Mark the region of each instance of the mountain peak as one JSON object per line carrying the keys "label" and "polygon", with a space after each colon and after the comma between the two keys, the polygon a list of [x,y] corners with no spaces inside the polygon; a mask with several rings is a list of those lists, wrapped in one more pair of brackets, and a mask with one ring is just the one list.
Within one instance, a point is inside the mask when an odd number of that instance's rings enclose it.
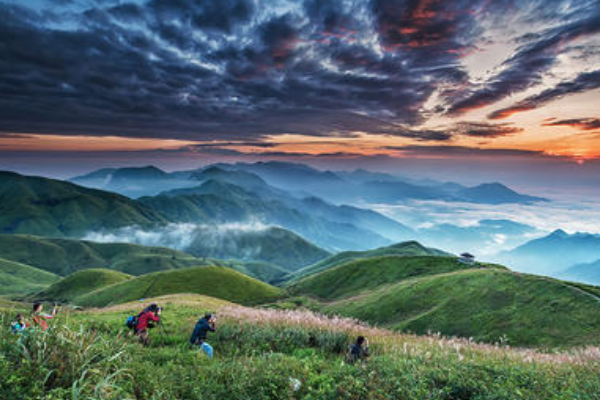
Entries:
{"label": "mountain peak", "polygon": [[167,173],[160,169],[151,165],[146,166],[138,167],[129,167],[117,169],[112,175],[112,180],[127,179],[161,179],[166,177]]}
{"label": "mountain peak", "polygon": [[567,237],[570,235],[563,230],[561,229],[557,229],[551,233],[550,236],[553,237],[558,237],[562,238]]}

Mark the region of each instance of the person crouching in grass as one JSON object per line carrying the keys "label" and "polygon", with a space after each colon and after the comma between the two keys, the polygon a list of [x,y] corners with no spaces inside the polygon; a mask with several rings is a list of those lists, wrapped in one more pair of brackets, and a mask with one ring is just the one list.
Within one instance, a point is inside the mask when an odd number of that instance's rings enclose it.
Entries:
{"label": "person crouching in grass", "polygon": [[160,322],[161,307],[160,309],[156,304],[152,304],[144,310],[138,317],[138,321],[135,327],[135,334],[139,339],[144,346],[148,346],[150,341],[149,340],[148,329],[154,328],[155,324]]}
{"label": "person crouching in grass", "polygon": [[197,346],[204,351],[204,352],[211,360],[213,357],[213,348],[206,341],[208,332],[216,332],[216,317],[210,313],[206,313],[204,317],[198,320],[196,324],[190,339],[191,346]]}
{"label": "person crouching in grass", "polygon": [[347,355],[346,360],[349,364],[354,364],[359,361],[364,362],[367,360],[370,355],[368,340],[363,336],[359,336],[354,344],[350,346],[349,351]]}
{"label": "person crouching in grass", "polygon": [[14,334],[20,335],[26,332],[27,331],[25,330],[29,328],[29,324],[25,321],[23,314],[19,313],[16,317],[15,321],[11,323],[11,332]]}

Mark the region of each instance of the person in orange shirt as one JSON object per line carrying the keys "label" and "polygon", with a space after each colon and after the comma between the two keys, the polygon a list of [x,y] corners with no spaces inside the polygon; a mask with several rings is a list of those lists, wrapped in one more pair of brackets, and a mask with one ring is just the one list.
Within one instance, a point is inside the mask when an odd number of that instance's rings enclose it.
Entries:
{"label": "person in orange shirt", "polygon": [[43,312],[43,304],[40,302],[36,302],[33,304],[32,315],[32,326],[40,328],[44,331],[48,329],[48,325],[47,320],[54,318],[57,312],[57,308],[55,305],[51,314],[47,314]]}

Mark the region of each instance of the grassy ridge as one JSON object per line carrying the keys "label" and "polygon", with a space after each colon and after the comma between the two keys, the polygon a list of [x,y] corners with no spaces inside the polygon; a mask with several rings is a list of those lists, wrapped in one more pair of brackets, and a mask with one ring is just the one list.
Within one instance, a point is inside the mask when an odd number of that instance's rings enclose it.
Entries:
{"label": "grassy ridge", "polygon": [[60,278],[57,275],[31,267],[27,265],[7,260],[0,258],[0,295],[26,294],[44,287],[55,282]]}
{"label": "grassy ridge", "polygon": [[[177,250],[163,247],[154,247],[123,243],[99,243],[74,239],[46,238],[29,235],[14,235],[0,234],[0,257],[64,276],[80,270],[89,269],[109,269],[139,276],[148,273],[184,268],[201,265],[220,265],[227,266],[266,282],[279,282],[289,273],[284,267],[267,262],[249,261],[222,261],[205,257],[199,258]],[[286,259],[301,262],[305,259],[311,260],[313,255],[306,256],[305,251],[312,249],[302,241],[290,256],[283,246],[279,246],[276,258],[287,265]],[[255,238],[244,244],[249,248],[260,248],[266,254],[274,254],[272,240],[277,240],[278,231],[274,228],[268,237]],[[232,243],[232,247],[243,246],[243,241]],[[211,237],[206,240],[215,240]]]}
{"label": "grassy ridge", "polygon": [[267,283],[276,284],[284,280],[288,275],[290,273],[279,266],[265,262],[247,262],[243,263],[235,262],[224,262],[224,265],[229,266],[238,271]]}
{"label": "grassy ridge", "polygon": [[134,275],[139,275],[151,272],[181,268],[200,264],[199,260],[185,253],[176,250],[160,247],[150,247],[132,244],[120,243],[99,243],[70,239],[46,238],[28,235],[0,235],[0,257],[25,264],[60,275],[65,276],[79,270],[97,268],[111,269]]}
{"label": "grassy ridge", "polygon": [[600,345],[600,300],[569,285],[559,281],[500,270],[485,269],[460,271],[452,273],[421,277],[382,287],[363,296],[334,302],[325,306],[324,310],[365,320],[395,329],[419,333],[434,332],[465,337],[471,337],[481,341],[493,342],[505,338],[509,343],[520,346],[564,347],[595,343]]}
{"label": "grassy ridge", "polygon": [[444,252],[436,249],[426,247],[415,241],[409,241],[400,243],[393,245],[365,251],[346,251],[338,253],[319,262],[310,266],[304,268],[298,271],[294,275],[294,280],[302,279],[301,278],[354,260],[385,256],[450,256],[450,254]]}
{"label": "grassy ridge", "polygon": [[244,304],[254,304],[275,299],[281,295],[281,290],[226,267],[208,266],[148,274],[97,290],[76,298],[72,302],[84,306],[99,307],[131,301],[143,298],[179,293],[196,293]]}
{"label": "grassy ridge", "polygon": [[36,299],[57,301],[64,302],[68,302],[73,300],[77,297],[86,294],[95,290],[131,279],[130,275],[121,272],[104,269],[88,269],[86,270],[78,271],[60,280],[41,292],[35,294]]}
{"label": "grassy ridge", "polygon": [[[144,348],[124,335],[123,319],[148,303],[127,304],[106,309],[60,315],[49,334],[35,335],[27,343],[29,354],[36,354],[39,358],[24,357],[14,336],[4,330],[0,331],[0,387],[5,398],[23,400],[81,398],[112,400],[131,398],[173,400],[239,399],[252,400],[289,399],[326,399],[481,400],[486,399],[521,400],[597,399],[600,391],[600,360],[593,350],[568,353],[549,354],[476,344],[467,341],[396,334],[359,325],[351,321],[329,319],[306,312],[282,312],[226,306],[213,299],[196,296],[172,296],[150,300],[165,305],[165,327],[170,334],[164,339],[155,331],[151,332],[152,348]],[[219,316],[217,331],[208,338],[217,353],[211,362],[185,345],[197,316],[216,309]],[[366,365],[349,365],[342,362],[346,347],[359,332],[369,336],[373,356]]]}
{"label": "grassy ridge", "polygon": [[352,317],[394,329],[422,334],[431,331],[453,336],[472,337],[480,341],[493,342],[504,339],[517,346],[566,347],[595,343],[600,345],[600,300],[594,287],[576,285],[552,279],[512,272],[500,266],[479,264],[468,266],[450,257],[392,257],[388,256],[352,261],[309,276],[289,286],[291,294],[313,298],[304,304],[311,308]]}
{"label": "grassy ridge", "polygon": [[382,285],[395,283],[399,281],[418,276],[425,276],[473,268],[458,262],[456,258],[446,257],[424,256],[411,257],[407,256],[384,256],[350,261],[323,271],[317,274],[311,275],[291,285],[289,289],[292,293],[309,295],[325,300],[329,300],[356,295],[362,292],[368,292]]}
{"label": "grassy ridge", "polygon": [[148,227],[167,222],[161,215],[140,203],[117,194],[82,187],[71,183],[45,178],[24,176],[12,172],[0,171],[0,233],[25,233],[58,237],[72,237],[79,236],[91,230],[100,230],[132,225]]}

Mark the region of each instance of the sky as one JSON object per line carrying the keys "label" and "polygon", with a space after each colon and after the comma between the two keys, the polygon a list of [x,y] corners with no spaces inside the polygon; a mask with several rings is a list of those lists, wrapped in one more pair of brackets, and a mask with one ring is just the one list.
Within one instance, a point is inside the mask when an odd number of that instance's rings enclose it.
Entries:
{"label": "sky", "polygon": [[596,0],[217,0],[0,0],[0,168],[47,175],[72,176],[100,167],[153,164],[172,171],[218,161],[275,159],[306,162],[318,167],[348,169],[357,167],[461,181],[497,179],[522,187],[536,185],[549,189],[558,184],[574,189],[600,187],[600,1]]}

